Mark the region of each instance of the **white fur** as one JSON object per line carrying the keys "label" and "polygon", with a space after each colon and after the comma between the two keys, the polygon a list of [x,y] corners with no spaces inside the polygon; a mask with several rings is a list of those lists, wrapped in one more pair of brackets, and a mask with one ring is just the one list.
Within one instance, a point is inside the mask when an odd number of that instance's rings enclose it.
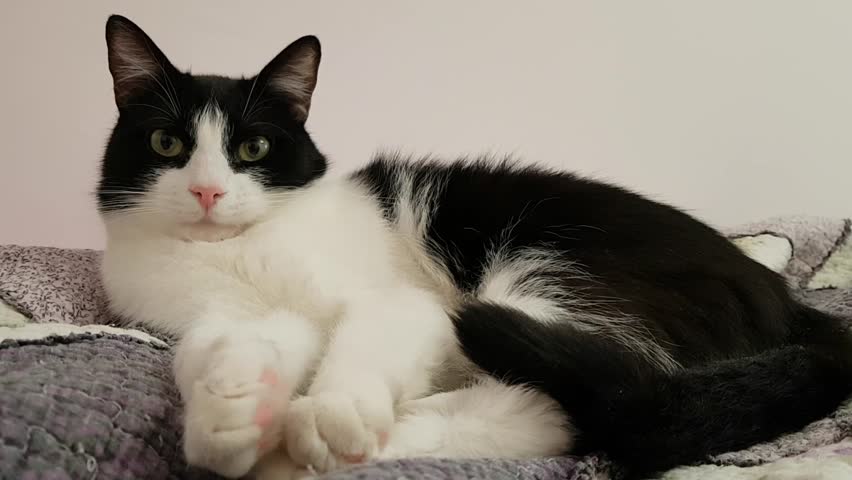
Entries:
{"label": "white fur", "polygon": [[[290,396],[301,384],[318,353],[319,344],[316,330],[303,318],[282,311],[256,322],[242,322],[237,330],[233,321],[208,319],[195,325],[183,338],[178,348],[174,366],[177,383],[186,404],[185,435],[184,449],[188,462],[206,466],[224,475],[234,477],[244,474],[257,462],[260,453],[258,445],[263,436],[280,436]],[[255,421],[259,408],[268,408],[274,420],[270,426],[261,428]],[[274,384],[263,382],[263,376],[270,373],[278,381]]]}
{"label": "white fur", "polygon": [[[146,227],[158,230],[167,235],[176,235],[186,239],[216,240],[239,233],[242,229],[258,220],[264,212],[268,211],[275,198],[265,194],[260,184],[247,173],[236,174],[231,170],[225,149],[226,135],[224,114],[211,104],[194,118],[196,146],[187,165],[181,169],[168,169],[161,172],[144,201],[145,208],[154,209],[154,214],[143,218],[157,223]],[[189,192],[191,186],[218,187],[225,192],[210,213],[210,220],[217,225],[206,222],[200,223],[205,214],[204,209]],[[136,224],[143,220],[137,217],[132,219]]]}
{"label": "white fur", "polygon": [[534,390],[505,385],[491,378],[485,378],[470,386],[403,403],[398,410],[400,418],[392,430],[388,446],[382,454],[383,459],[411,456],[452,457],[474,458],[479,457],[520,458],[555,455],[565,452],[573,443],[572,431],[568,419],[554,401],[545,395]]}
{"label": "white fur", "polygon": [[[470,386],[401,403],[397,407],[397,420],[390,430],[387,446],[376,455],[381,459],[421,457],[456,458],[503,458],[518,459],[557,455],[563,453],[573,445],[574,433],[569,420],[553,400],[535,390],[505,385],[491,378],[484,378]],[[286,456],[279,453],[270,455],[261,461],[256,472],[257,479],[284,480],[299,479],[311,476],[311,471],[300,468]],[[353,406],[329,402],[326,408],[349,410]],[[332,436],[339,435],[341,428],[360,428],[356,425],[337,426],[336,432],[329,432]]]}
{"label": "white fur", "polygon": [[[417,209],[423,199],[405,195],[397,206],[397,223],[386,223],[374,198],[350,179],[327,179],[285,194],[269,195],[248,175],[231,172],[224,146],[227,137],[223,115],[212,105],[196,118],[196,146],[186,167],[162,172],[141,202],[145,208],[104,216],[109,238],[102,271],[113,309],[125,318],[181,336],[173,369],[186,406],[185,452],[190,462],[231,477],[243,475],[256,464],[258,477],[278,472],[283,478],[304,475],[308,466],[320,472],[340,468],[349,462],[378,456],[388,435],[392,443],[385,450],[398,457],[423,452],[450,456],[491,455],[518,457],[558,453],[570,444],[568,423],[545,396],[491,382],[419,403],[415,400],[430,393],[440,376],[460,363],[447,310],[454,300],[447,298],[448,282],[439,265],[431,265],[419,241],[430,212]],[[219,186],[226,191],[207,221],[188,187],[199,184]],[[416,444],[412,428],[432,429],[429,442]],[[274,412],[271,425],[258,425],[260,410]],[[393,426],[399,405],[409,405],[400,424]],[[410,180],[401,179],[400,187],[410,189]]]}

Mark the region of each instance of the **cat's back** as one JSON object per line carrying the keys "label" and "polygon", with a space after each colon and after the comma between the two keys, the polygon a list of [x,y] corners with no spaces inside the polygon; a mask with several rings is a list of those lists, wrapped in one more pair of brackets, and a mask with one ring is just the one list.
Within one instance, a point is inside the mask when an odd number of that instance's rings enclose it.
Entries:
{"label": "cat's back", "polygon": [[[381,204],[386,216],[403,228],[464,255],[468,252],[477,258],[498,242],[508,247],[542,245],[593,255],[606,250],[635,253],[638,260],[651,249],[678,259],[680,264],[712,258],[728,260],[739,255],[738,251],[713,229],[676,208],[650,199],[618,186],[537,165],[489,158],[443,162],[430,159],[411,159],[396,155],[381,155],[351,176],[369,188]],[[692,254],[696,250],[704,251],[705,259],[699,259]]]}
{"label": "cat's back", "polygon": [[[450,163],[415,161],[389,156],[379,158],[352,175],[368,186],[381,203],[386,216],[405,234],[416,237],[459,291],[476,294],[488,289],[492,279],[519,281],[534,272],[549,278],[558,278],[560,295],[570,299],[580,295],[602,299],[622,313],[647,320],[646,325],[681,346],[704,340],[697,332],[706,330],[715,335],[715,319],[727,317],[732,325],[737,323],[742,341],[731,342],[727,337],[717,345],[720,352],[728,352],[753,337],[770,343],[783,334],[788,298],[782,278],[743,254],[717,231],[682,211],[616,186],[550,169],[511,162],[463,161]],[[503,277],[493,275],[502,270]]]}

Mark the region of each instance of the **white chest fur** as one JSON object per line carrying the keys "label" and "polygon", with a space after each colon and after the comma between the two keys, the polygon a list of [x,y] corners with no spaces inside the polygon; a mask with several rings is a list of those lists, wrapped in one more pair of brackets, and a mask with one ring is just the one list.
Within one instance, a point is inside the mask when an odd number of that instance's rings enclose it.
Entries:
{"label": "white chest fur", "polygon": [[359,295],[364,290],[396,286],[406,282],[405,259],[400,257],[396,237],[383,220],[374,202],[355,185],[339,181],[329,181],[304,190],[290,198],[265,221],[250,228],[237,237],[217,242],[190,242],[129,225],[129,219],[107,220],[110,243],[103,262],[104,278],[114,310],[127,318],[178,333],[205,310],[219,306],[227,313],[230,309],[226,299],[237,299],[243,308],[260,316],[274,308],[286,308],[323,323],[331,317],[341,302]]}

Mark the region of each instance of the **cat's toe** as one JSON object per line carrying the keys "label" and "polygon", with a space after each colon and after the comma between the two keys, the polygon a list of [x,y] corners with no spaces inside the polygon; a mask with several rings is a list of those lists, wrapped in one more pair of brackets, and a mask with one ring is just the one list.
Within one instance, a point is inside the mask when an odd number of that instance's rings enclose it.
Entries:
{"label": "cat's toe", "polygon": [[292,402],[286,416],[286,429],[285,434],[288,451],[291,457],[297,464],[314,468],[317,472],[326,472],[346,466],[365,462],[376,457],[386,438],[388,430],[393,420],[392,408],[381,405],[368,405],[345,394],[328,393],[296,399]]}
{"label": "cat's toe", "polygon": [[214,370],[207,377],[194,383],[192,395],[187,399],[184,439],[184,451],[188,462],[231,478],[243,476],[255,465],[260,457],[280,444],[283,419],[289,402],[289,389],[279,381],[279,377],[272,368],[259,365],[254,366],[243,364],[241,369],[236,364]]}

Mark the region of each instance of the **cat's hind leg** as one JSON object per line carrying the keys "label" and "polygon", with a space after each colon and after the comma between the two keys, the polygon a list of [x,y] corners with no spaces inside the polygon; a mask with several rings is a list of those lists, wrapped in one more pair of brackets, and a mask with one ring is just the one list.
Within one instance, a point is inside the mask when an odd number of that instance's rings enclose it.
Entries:
{"label": "cat's hind leg", "polygon": [[557,404],[546,395],[530,388],[506,385],[492,378],[486,378],[468,387],[406,402],[399,406],[398,419],[391,431],[388,443],[380,458],[440,457],[447,458],[509,458],[516,459],[558,455],[569,451],[574,442],[574,434],[570,421]]}

